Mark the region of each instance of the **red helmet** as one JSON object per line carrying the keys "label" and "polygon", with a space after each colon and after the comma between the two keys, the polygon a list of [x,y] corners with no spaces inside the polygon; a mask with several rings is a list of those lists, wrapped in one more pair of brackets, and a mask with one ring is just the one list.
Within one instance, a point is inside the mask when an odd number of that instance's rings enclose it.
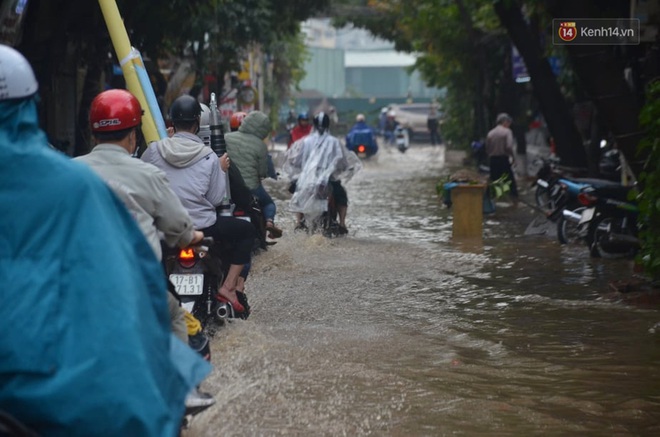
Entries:
{"label": "red helmet", "polygon": [[92,132],[109,132],[127,129],[139,125],[141,121],[142,111],[140,104],[136,97],[126,90],[120,89],[112,89],[101,93],[95,97],[91,104],[90,111],[90,123]]}
{"label": "red helmet", "polygon": [[230,127],[232,131],[236,131],[241,125],[243,121],[243,120],[247,115],[247,113],[243,112],[236,112],[231,116],[230,121]]}

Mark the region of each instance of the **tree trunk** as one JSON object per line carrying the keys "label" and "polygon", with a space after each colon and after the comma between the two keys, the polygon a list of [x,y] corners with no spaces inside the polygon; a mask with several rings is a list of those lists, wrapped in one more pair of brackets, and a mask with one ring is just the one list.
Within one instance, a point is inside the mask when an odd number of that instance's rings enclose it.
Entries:
{"label": "tree trunk", "polygon": [[[590,45],[567,45],[566,47],[574,70],[584,88],[598,110],[599,117],[615,137],[620,151],[624,155],[634,174],[638,175],[642,169],[644,158],[636,155],[637,144],[644,135],[638,121],[641,106],[637,98],[624,78],[624,66],[622,60],[615,56],[612,46]],[[600,3],[593,0],[575,0],[571,1],[548,1],[550,12],[556,18],[603,18],[603,9]],[[609,7],[618,3],[610,1]],[[617,2],[624,6],[629,2]]]}
{"label": "tree trunk", "polygon": [[586,167],[587,161],[583,140],[576,127],[571,113],[558,85],[554,75],[538,44],[536,35],[532,32],[524,20],[519,6],[516,2],[500,0],[494,3],[494,9],[504,27],[524,60],[530,76],[535,97],[538,101],[551,134],[554,138],[558,154],[564,165],[571,167]]}

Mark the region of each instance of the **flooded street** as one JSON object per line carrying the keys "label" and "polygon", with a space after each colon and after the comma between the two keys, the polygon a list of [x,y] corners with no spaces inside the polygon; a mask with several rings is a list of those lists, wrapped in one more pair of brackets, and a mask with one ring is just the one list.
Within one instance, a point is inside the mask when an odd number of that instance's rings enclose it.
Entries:
{"label": "flooded street", "polygon": [[451,211],[441,205],[435,192],[436,181],[453,171],[443,148],[415,145],[405,154],[383,149],[347,186],[349,196],[348,237],[332,239],[293,232],[293,217],[287,210],[286,180],[265,182],[278,205],[278,219],[286,234],[278,243],[256,257],[246,290],[254,311],[248,321],[235,321],[219,331],[212,343],[214,371],[201,387],[215,396],[217,404],[195,418],[186,436],[319,436],[564,435],[623,436],[660,435],[660,312],[658,308],[627,305],[608,298],[608,281],[629,277],[632,265],[628,261],[590,259],[584,247],[561,247],[554,238],[524,233],[536,213],[525,205],[517,209],[498,203],[496,213],[485,217],[483,244],[452,242]]}

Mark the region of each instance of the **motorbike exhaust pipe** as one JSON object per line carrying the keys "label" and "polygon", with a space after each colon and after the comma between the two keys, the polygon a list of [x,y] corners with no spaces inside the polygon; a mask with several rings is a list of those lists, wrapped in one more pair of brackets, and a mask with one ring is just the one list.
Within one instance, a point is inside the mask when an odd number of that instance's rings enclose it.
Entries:
{"label": "motorbike exhaust pipe", "polygon": [[636,249],[640,247],[640,243],[638,238],[634,236],[625,234],[614,233],[607,235],[602,244],[610,245],[621,248],[625,248]]}
{"label": "motorbike exhaust pipe", "polygon": [[220,320],[224,320],[228,318],[230,314],[230,310],[229,306],[225,303],[219,303],[216,308],[215,314],[218,319]]}
{"label": "motorbike exhaust pipe", "polygon": [[562,212],[563,217],[567,220],[571,221],[572,222],[579,223],[580,220],[582,216],[572,211],[564,209]]}

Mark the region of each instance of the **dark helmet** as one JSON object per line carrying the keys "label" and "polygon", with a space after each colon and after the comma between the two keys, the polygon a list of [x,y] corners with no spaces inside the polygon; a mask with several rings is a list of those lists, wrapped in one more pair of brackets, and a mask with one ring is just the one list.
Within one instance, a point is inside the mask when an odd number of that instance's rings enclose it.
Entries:
{"label": "dark helmet", "polygon": [[173,102],[170,109],[170,117],[172,121],[187,121],[191,122],[199,119],[202,113],[202,109],[198,101],[193,97],[189,95],[182,95]]}
{"label": "dark helmet", "polygon": [[298,118],[296,118],[300,121],[301,120],[305,120],[309,121],[309,114],[306,112],[302,112],[298,114]]}
{"label": "dark helmet", "polygon": [[321,112],[315,116],[313,122],[314,127],[321,135],[328,130],[330,123],[330,118],[325,112]]}

